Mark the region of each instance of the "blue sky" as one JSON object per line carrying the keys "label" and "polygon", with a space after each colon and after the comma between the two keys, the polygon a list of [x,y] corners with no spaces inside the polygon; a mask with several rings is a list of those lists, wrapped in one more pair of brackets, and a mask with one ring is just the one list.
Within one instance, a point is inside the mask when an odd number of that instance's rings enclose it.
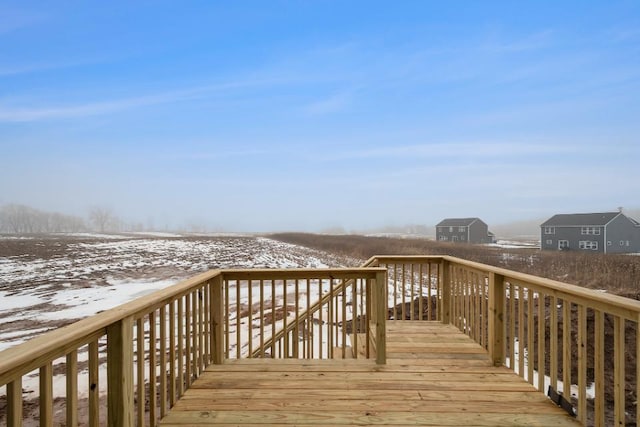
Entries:
{"label": "blue sky", "polygon": [[194,223],[232,231],[319,230],[339,226],[352,230],[407,224],[433,225],[446,216],[479,216],[490,224],[541,218],[557,213],[613,210],[617,207],[640,208],[640,1],[433,2],[318,1],[190,2],[19,2],[0,2],[0,204],[15,203],[82,216],[93,206],[107,206],[124,219],[173,228]]}

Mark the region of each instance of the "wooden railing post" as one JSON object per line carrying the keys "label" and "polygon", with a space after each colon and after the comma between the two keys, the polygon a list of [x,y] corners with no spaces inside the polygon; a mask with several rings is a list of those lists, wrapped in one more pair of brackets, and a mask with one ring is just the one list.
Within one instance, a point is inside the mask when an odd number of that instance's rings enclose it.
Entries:
{"label": "wooden railing post", "polygon": [[491,272],[489,274],[489,306],[488,329],[488,345],[489,355],[494,366],[502,366],[504,358],[504,315],[505,295],[504,276]]}
{"label": "wooden railing post", "polygon": [[22,376],[7,384],[7,397],[8,401],[7,408],[7,427],[15,427],[22,426],[23,418],[22,378]]}
{"label": "wooden railing post", "polygon": [[375,316],[376,352],[376,364],[386,364],[386,319],[388,311],[387,304],[387,276],[386,269],[377,273],[376,274],[376,279],[374,288],[372,292],[374,297]]}
{"label": "wooden railing post", "polygon": [[133,357],[133,317],[127,317],[107,327],[107,373],[108,401],[108,425],[112,427],[132,427],[134,423],[133,372],[134,368]]}
{"label": "wooden railing post", "polygon": [[223,285],[222,274],[219,274],[211,280],[210,304],[211,332],[210,342],[211,346],[210,352],[213,364],[222,364],[224,361],[224,336],[223,332],[224,316],[224,304],[222,292]]}
{"label": "wooden railing post", "polygon": [[442,298],[442,303],[440,307],[441,312],[440,314],[441,322],[445,324],[449,324],[451,319],[450,315],[452,296],[451,297],[452,288],[451,284],[450,263],[447,259],[442,259],[440,263],[440,267],[441,271],[440,274]]}

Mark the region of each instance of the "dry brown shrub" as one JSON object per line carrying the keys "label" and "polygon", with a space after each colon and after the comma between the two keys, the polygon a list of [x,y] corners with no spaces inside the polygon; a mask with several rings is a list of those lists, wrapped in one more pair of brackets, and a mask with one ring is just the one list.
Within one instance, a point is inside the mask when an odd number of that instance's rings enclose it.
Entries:
{"label": "dry brown shrub", "polygon": [[579,252],[540,251],[539,249],[507,249],[468,244],[440,242],[424,239],[380,237],[374,237],[355,235],[323,235],[304,233],[281,233],[269,236],[277,240],[365,260],[375,255],[448,255],[538,276],[593,289],[603,289],[609,292],[639,299],[640,291],[640,256],[619,255]]}

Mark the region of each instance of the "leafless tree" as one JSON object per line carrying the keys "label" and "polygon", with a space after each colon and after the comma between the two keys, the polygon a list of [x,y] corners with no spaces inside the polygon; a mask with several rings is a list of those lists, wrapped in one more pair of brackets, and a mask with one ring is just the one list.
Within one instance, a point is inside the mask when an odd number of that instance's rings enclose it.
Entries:
{"label": "leafless tree", "polygon": [[0,207],[0,233],[7,233],[20,234],[39,233],[62,232],[76,232],[86,229],[83,218],[57,213],[52,213],[38,210],[24,205],[14,204],[10,204]]}
{"label": "leafless tree", "polygon": [[102,232],[115,230],[118,226],[120,221],[112,212],[109,208],[97,206],[92,208],[89,213],[89,219],[95,230]]}

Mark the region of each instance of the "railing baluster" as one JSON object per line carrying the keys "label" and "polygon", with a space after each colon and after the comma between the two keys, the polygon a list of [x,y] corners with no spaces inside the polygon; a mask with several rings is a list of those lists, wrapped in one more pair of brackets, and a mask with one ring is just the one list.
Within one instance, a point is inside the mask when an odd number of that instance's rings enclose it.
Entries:
{"label": "railing baluster", "polygon": [[557,315],[558,307],[557,309],[558,302],[556,296],[551,296],[549,305],[550,317],[549,327],[550,329],[550,385],[554,391],[558,389],[557,385],[558,375],[558,324]]}
{"label": "railing baluster", "polygon": [[404,263],[402,265],[401,274],[401,278],[402,290],[401,294],[402,298],[402,315],[403,319],[401,320],[405,320],[408,319],[407,314],[406,293],[406,267]]}
{"label": "railing baluster", "polygon": [[352,337],[353,335],[352,349],[353,357],[357,359],[358,357],[358,329],[357,322],[358,324],[357,315],[358,312],[357,307],[357,279],[354,279],[352,283],[352,299],[351,303],[352,311]]}
{"label": "railing baluster", "polygon": [[[431,273],[432,275],[431,268],[431,263],[427,263],[427,296],[429,299],[427,303],[427,320],[434,320],[438,317],[433,315],[432,310],[433,304],[431,304],[431,289],[433,286]],[[436,296],[436,314],[438,310],[437,307],[438,302],[438,298]]]}
{"label": "railing baluster", "polygon": [[169,305],[169,369],[170,373],[169,380],[169,397],[170,407],[174,406],[176,402],[176,371],[175,373],[176,365],[176,318],[175,301],[171,301]]}
{"label": "railing baluster", "polygon": [[494,273],[490,273],[489,304],[488,332],[490,345],[489,350],[491,360],[494,366],[499,366],[503,363],[504,357],[504,337],[503,333],[504,315],[504,277]]}
{"label": "railing baluster", "polygon": [[587,404],[586,393],[587,353],[587,333],[586,310],[583,305],[578,305],[578,334],[577,338],[578,360],[578,394],[577,419],[581,422],[586,424]]}
{"label": "railing baluster", "polygon": [[[346,287],[345,280],[341,278],[341,286],[342,290],[341,295],[341,309],[342,315],[341,320],[342,328],[341,326],[342,350],[342,359],[346,358],[346,341],[347,343],[346,334]],[[403,296],[404,294],[404,284],[403,286]],[[404,279],[404,273],[403,276]]]}
{"label": "railing baluster", "polygon": [[299,281],[297,278],[295,281],[295,326],[293,332],[293,338],[294,336],[293,345],[293,357],[297,359],[299,356],[299,342],[300,332],[299,327],[300,323],[299,316]]}
{"label": "railing baluster", "polygon": [[77,350],[75,350],[66,355],[66,425],[69,426],[74,427],[78,425],[78,356]]}
{"label": "railing baluster", "polygon": [[89,427],[95,427],[99,426],[100,402],[99,364],[99,352],[98,339],[89,343],[88,353],[89,385]]}
{"label": "railing baluster", "polygon": [[397,292],[398,290],[398,283],[397,285],[398,277],[398,264],[393,264],[393,292],[394,296],[393,309],[393,318],[394,320],[398,320],[397,310],[398,300]]}
{"label": "railing baluster", "polygon": [[211,351],[214,364],[223,364],[225,357],[225,343],[229,341],[225,336],[223,317],[228,319],[228,306],[225,306],[223,296],[222,298],[224,282],[220,274],[212,279],[212,288],[210,295],[210,308],[211,312],[210,314],[212,325],[212,338],[211,336],[212,347]]}
{"label": "railing baluster", "polygon": [[410,320],[414,320],[414,300],[415,290],[414,269],[414,265],[415,264],[411,263],[409,269],[410,267],[410,273],[411,277],[410,284],[411,288],[410,295]]}
{"label": "railing baluster", "polygon": [[515,348],[516,330],[516,325],[517,321],[515,307],[516,309],[516,291],[515,286],[513,282],[509,282],[509,343],[508,343],[510,351],[509,353],[510,361],[510,367],[512,371],[516,372]]}
{"label": "railing baluster", "polygon": [[260,279],[259,283],[260,289],[260,324],[259,322],[260,328],[260,338],[261,358],[265,358],[264,337],[264,305],[265,299],[264,284],[264,280]]}
{"label": "railing baluster", "polygon": [[452,279],[450,269],[450,265],[449,261],[443,259],[438,267],[441,272],[438,277],[440,281],[439,287],[441,294],[440,320],[445,324],[451,323],[451,293],[453,289],[451,282]]}
{"label": "railing baluster", "polygon": [[595,391],[594,414],[594,425],[597,427],[603,427],[605,424],[605,412],[604,408],[605,396],[605,384],[604,373],[605,351],[605,341],[604,314],[599,310],[595,310],[594,323],[594,328],[595,332],[594,339],[594,371]]}
{"label": "railing baluster", "polygon": [[546,328],[545,319],[545,300],[546,296],[538,291],[538,348],[537,352],[538,368],[538,390],[545,393],[544,387],[546,366],[545,357],[545,332]]}
{"label": "railing baluster", "polygon": [[224,300],[225,298],[224,309],[224,323],[225,321],[224,334],[225,337],[224,342],[224,355],[225,359],[230,359],[230,315],[231,317],[230,308],[230,288],[229,280],[225,279],[223,281]]}
{"label": "railing baluster", "polygon": [[[302,341],[303,345],[303,350],[305,350],[305,355],[307,359],[313,359],[313,355],[311,352],[311,347],[309,342],[313,337],[313,317],[310,317],[307,313],[307,317],[305,322],[306,332],[306,339]],[[307,311],[311,306],[311,281],[307,279]],[[318,287],[322,290],[322,279],[318,279]],[[322,307],[320,310],[320,319],[322,319]],[[320,330],[322,330],[322,320],[320,323]],[[322,358],[322,352],[320,352],[320,358]],[[321,301],[322,297],[318,300]]]}
{"label": "railing baluster", "polygon": [[167,337],[166,330],[166,306],[162,306],[159,310],[160,333],[159,358],[160,369],[159,371],[160,379],[159,383],[160,413],[160,418],[164,418],[167,408],[167,386],[166,353],[167,345],[166,341]]}
{"label": "railing baluster", "polygon": [[192,382],[199,376],[200,372],[199,353],[200,355],[200,341],[201,335],[200,324],[201,302],[199,298],[200,289],[196,289],[191,293],[192,303],[192,352],[191,356],[192,370]]}
{"label": "railing baluster", "polygon": [[423,307],[424,303],[423,301],[424,297],[423,292],[424,282],[423,267],[424,265],[425,264],[421,263],[417,266],[419,267],[419,271],[418,296],[419,300],[418,307],[419,313],[418,320],[422,321],[423,320]]}
{"label": "railing baluster", "polygon": [[184,378],[185,385],[185,390],[191,386],[192,378],[192,368],[191,361],[192,345],[191,345],[193,333],[192,312],[191,304],[192,298],[192,294],[185,294],[185,351],[184,357],[185,379]]}
{"label": "railing baluster", "polygon": [[180,397],[184,394],[185,386],[185,374],[184,359],[185,353],[184,330],[184,312],[183,305],[187,297],[181,297],[177,300],[178,306],[178,318],[177,316],[178,324],[178,397]]}
{"label": "railing baluster", "polygon": [[[324,319],[322,306],[318,311],[318,322],[319,326],[318,331],[318,335],[317,350],[319,359],[324,359],[324,349],[322,344],[323,342],[323,323]],[[318,301],[322,301],[324,292],[324,279],[319,278],[318,283]],[[327,357],[329,357],[330,352],[327,350]]]}
{"label": "railing baluster", "polygon": [[[287,325],[288,309],[287,286],[288,284],[286,279],[282,280],[283,291],[283,330],[287,331]],[[283,345],[285,353],[283,358],[289,358],[289,336],[285,333],[283,340]]]}
{"label": "railing baluster", "polygon": [[247,291],[248,309],[247,328],[248,332],[247,336],[248,346],[248,353],[247,357],[251,359],[253,352],[253,332],[252,328],[253,308],[253,283],[251,279],[249,279],[247,285],[248,287]]}
{"label": "railing baluster", "polygon": [[522,285],[518,284],[517,286],[518,288],[517,292],[518,298],[518,363],[518,372],[520,377],[525,378],[524,363],[524,350],[525,346],[524,339],[525,334],[524,333],[525,328],[524,315],[524,298]]}
{"label": "railing baluster", "polygon": [[276,342],[274,338],[276,334],[276,293],[275,280],[271,278],[271,319],[272,321],[271,326],[272,332],[271,336],[272,340],[271,343],[271,357],[274,358],[276,357]]}
{"label": "railing baluster", "polygon": [[201,287],[196,291],[195,295],[198,302],[198,309],[197,313],[198,323],[198,328],[197,332],[198,344],[196,361],[198,366],[197,371],[199,377],[204,370],[205,360],[205,353],[206,353],[204,345],[205,328],[204,315],[204,305],[205,301],[204,296],[204,287]]}
{"label": "railing baluster", "polygon": [[571,336],[571,303],[564,298],[562,302],[563,318],[563,337],[562,341],[563,351],[562,365],[563,379],[563,394],[566,399],[570,399],[571,393],[571,345],[572,341]]}
{"label": "railing baluster", "polygon": [[39,372],[40,398],[39,396],[40,413],[39,418],[41,427],[48,427],[53,426],[53,369],[52,362],[48,362],[40,368]]}
{"label": "railing baluster", "polygon": [[7,384],[7,427],[15,427],[22,426],[23,412],[22,384],[22,376]]}
{"label": "railing baluster", "polygon": [[617,426],[625,424],[625,334],[624,332],[625,320],[616,315],[614,318],[614,379],[614,422]]}
{"label": "railing baluster", "polygon": [[152,311],[149,315],[149,394],[149,418],[151,426],[155,426],[155,423],[157,415],[157,407],[156,386],[157,382],[156,367],[156,312]]}
{"label": "railing baluster", "polygon": [[136,365],[137,371],[136,397],[137,403],[136,407],[137,411],[137,425],[141,427],[145,425],[145,374],[144,370],[145,364],[145,351],[144,328],[144,318],[139,318],[136,322]]}
{"label": "railing baluster", "polygon": [[527,376],[528,382],[532,385],[534,384],[534,380],[533,376],[534,372],[534,358],[535,354],[534,337],[535,330],[534,327],[534,315],[533,317],[534,309],[533,310],[534,302],[534,296],[531,288],[529,287],[527,290],[527,313],[528,317],[527,320],[527,352],[528,372]]}
{"label": "railing baluster", "polygon": [[207,282],[203,288],[204,293],[203,300],[203,324],[204,330],[202,334],[204,339],[203,350],[204,356],[202,370],[211,363],[213,363],[211,347],[211,342],[212,324],[213,320],[211,314],[211,289],[212,285],[211,282]]}
{"label": "railing baluster", "polygon": [[337,322],[336,319],[334,301],[335,301],[334,288],[334,279],[330,277],[329,282],[329,291],[330,299],[329,297],[328,316],[328,340],[328,357],[332,359],[334,358],[334,349],[337,343],[337,336],[334,332],[334,326]]}

